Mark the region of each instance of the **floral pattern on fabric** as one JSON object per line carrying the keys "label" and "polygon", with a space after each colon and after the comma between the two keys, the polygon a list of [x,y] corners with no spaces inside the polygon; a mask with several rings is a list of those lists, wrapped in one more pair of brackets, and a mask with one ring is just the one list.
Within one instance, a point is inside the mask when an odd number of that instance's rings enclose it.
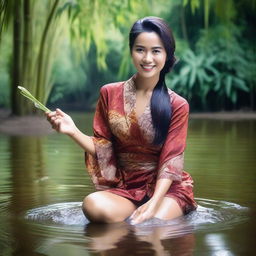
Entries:
{"label": "floral pattern on fabric", "polygon": [[86,154],[86,162],[87,168],[97,189],[103,189],[127,198],[135,202],[140,202],[146,197],[150,197],[153,195],[155,186],[157,179],[170,179],[173,181],[166,195],[175,198],[185,213],[189,209],[195,209],[196,205],[193,196],[193,181],[189,174],[183,170],[184,154],[187,133],[189,108],[187,101],[169,89],[170,98],[170,102],[172,109],[172,116],[166,140],[164,144],[160,146],[156,146],[152,144],[154,136],[150,106],[148,106],[138,119],[135,112],[136,98],[136,88],[134,82],[134,76],[129,81],[107,84],[101,88],[99,101],[98,101],[93,124],[94,133],[93,140],[95,146],[96,156]]}
{"label": "floral pattern on fabric", "polygon": [[182,180],[182,176],[184,161],[184,153],[182,153],[182,154],[170,159],[164,163],[158,172],[158,179],[166,178],[169,179],[181,181]]}

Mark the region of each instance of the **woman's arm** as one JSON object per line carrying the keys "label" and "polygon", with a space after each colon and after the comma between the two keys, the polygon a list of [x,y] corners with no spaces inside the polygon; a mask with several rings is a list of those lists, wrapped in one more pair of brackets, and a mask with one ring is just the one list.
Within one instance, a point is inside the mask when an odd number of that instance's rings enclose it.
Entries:
{"label": "woman's arm", "polygon": [[172,179],[158,179],[156,185],[155,190],[153,195],[149,201],[138,208],[137,208],[131,216],[132,222],[132,224],[137,224],[142,222],[153,217],[156,213],[163,199],[170,187],[172,183]]}
{"label": "woman's arm", "polygon": [[88,153],[94,156],[95,154],[95,147],[93,141],[91,137],[84,134],[77,128],[71,117],[59,109],[56,109],[56,111],[46,113],[47,119],[51,124],[53,129],[54,129],[58,132],[68,135],[81,147]]}
{"label": "woman's arm", "polygon": [[156,185],[154,193],[152,197],[153,200],[157,202],[158,201],[160,201],[161,202],[164,197],[169,189],[172,183],[172,180],[170,179],[158,179]]}

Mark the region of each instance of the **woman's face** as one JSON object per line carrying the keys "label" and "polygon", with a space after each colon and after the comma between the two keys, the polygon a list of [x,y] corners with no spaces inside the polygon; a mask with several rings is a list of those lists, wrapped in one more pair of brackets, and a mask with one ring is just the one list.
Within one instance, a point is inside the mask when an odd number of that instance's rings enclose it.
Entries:
{"label": "woman's face", "polygon": [[142,77],[146,78],[150,78],[159,77],[160,72],[163,68],[165,64],[167,55],[163,44],[160,38],[157,33],[153,32],[144,32],[139,34],[135,40],[132,50],[132,58],[134,65],[137,70],[138,74]]}

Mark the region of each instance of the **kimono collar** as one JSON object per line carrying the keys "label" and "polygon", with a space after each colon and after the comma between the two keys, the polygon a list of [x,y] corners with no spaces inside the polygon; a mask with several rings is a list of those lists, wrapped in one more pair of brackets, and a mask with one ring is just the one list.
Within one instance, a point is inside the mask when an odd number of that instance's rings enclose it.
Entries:
{"label": "kimono collar", "polygon": [[131,78],[124,83],[124,109],[126,113],[126,114],[130,114],[135,107],[136,99],[136,89],[134,80],[136,76],[137,75],[133,75]]}
{"label": "kimono collar", "polygon": [[[126,114],[129,114],[134,110],[136,102],[136,89],[135,82],[136,74],[131,77],[131,78],[124,82],[124,109]],[[173,97],[172,96],[173,92],[169,87],[168,90],[168,94],[169,92],[171,102],[173,101]],[[146,109],[150,107],[148,105]]]}
{"label": "kimono collar", "polygon": [[154,132],[151,114],[150,105],[147,106],[142,114],[138,117],[136,117],[135,110],[134,112],[136,101],[136,88],[134,80],[136,76],[136,74],[124,83],[124,110],[127,116],[127,120],[133,120],[137,125],[143,138],[149,143],[151,144],[153,142],[154,136]]}

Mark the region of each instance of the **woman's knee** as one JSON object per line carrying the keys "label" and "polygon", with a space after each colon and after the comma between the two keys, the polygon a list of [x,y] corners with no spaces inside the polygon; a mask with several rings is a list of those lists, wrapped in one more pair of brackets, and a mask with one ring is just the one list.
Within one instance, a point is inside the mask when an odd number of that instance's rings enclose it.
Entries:
{"label": "woman's knee", "polygon": [[129,200],[125,198],[109,192],[105,191],[99,191],[91,194],[85,197],[83,204],[83,210],[85,215],[90,221],[97,222],[102,222],[109,223],[120,222],[124,221],[128,217],[129,217],[136,208],[136,206]]}
{"label": "woman's knee", "polygon": [[165,220],[168,220],[173,219],[179,217],[183,215],[183,212],[180,206],[176,200],[174,198],[170,197],[164,197],[164,198],[156,213],[154,217]]}
{"label": "woman's knee", "polygon": [[94,221],[98,222],[101,220],[103,223],[104,214],[103,210],[94,194],[95,193],[91,194],[90,194],[84,198],[82,208],[83,211],[85,216],[91,221],[96,222]]}
{"label": "woman's knee", "polygon": [[100,196],[99,196],[96,191],[95,193],[90,194],[84,198],[82,208],[83,211],[85,216],[91,221],[94,222],[98,222],[109,223],[116,222],[114,218],[114,214],[110,212],[110,211]]}

